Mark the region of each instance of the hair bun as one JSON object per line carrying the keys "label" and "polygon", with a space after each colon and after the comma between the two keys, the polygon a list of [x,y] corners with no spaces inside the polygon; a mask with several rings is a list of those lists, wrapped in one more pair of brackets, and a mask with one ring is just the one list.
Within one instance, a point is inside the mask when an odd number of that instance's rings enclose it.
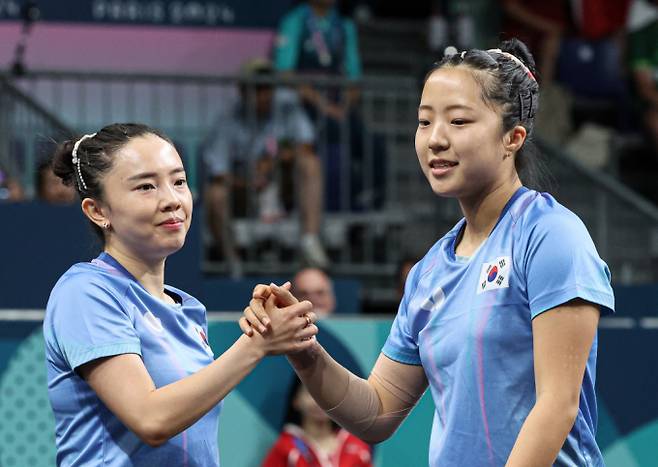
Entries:
{"label": "hair bun", "polygon": [[499,45],[500,50],[511,54],[518,58],[531,72],[536,77],[537,73],[535,61],[531,53],[525,43],[516,38],[512,38],[504,41]]}
{"label": "hair bun", "polygon": [[63,183],[68,186],[73,186],[75,179],[75,174],[72,159],[72,152],[74,145],[74,141],[69,140],[60,144],[55,151],[52,160],[52,168],[55,175],[62,179]]}

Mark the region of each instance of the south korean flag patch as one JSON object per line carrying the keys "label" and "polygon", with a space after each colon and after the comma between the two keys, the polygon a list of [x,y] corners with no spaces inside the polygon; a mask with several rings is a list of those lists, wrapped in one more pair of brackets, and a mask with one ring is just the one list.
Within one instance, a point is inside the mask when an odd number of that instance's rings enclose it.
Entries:
{"label": "south korean flag patch", "polygon": [[478,294],[491,290],[505,288],[509,288],[509,275],[511,267],[511,260],[509,256],[502,257],[499,257],[493,262],[483,264],[478,284],[477,291]]}

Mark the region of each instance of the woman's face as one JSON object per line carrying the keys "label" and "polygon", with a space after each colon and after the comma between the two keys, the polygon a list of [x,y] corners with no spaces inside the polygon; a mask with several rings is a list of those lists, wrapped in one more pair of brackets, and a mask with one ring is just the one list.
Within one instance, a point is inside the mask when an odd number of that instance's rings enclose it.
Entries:
{"label": "woman's face", "polygon": [[106,243],[106,248],[115,248],[125,253],[146,261],[160,260],[180,249],[184,243],[186,234],[190,226],[192,214],[192,198],[181,159],[175,148],[168,142],[152,134],[134,138],[114,155],[115,160],[112,168],[103,179],[104,199],[102,206],[106,217],[111,227]]}
{"label": "woman's face", "polygon": [[415,141],[416,152],[422,170],[434,192],[439,195],[460,198],[477,196],[498,185],[507,176],[511,177],[514,170],[514,157],[505,157],[501,115],[483,101],[481,87],[467,68],[458,66],[438,69],[429,76],[424,87],[418,112],[419,120]]}

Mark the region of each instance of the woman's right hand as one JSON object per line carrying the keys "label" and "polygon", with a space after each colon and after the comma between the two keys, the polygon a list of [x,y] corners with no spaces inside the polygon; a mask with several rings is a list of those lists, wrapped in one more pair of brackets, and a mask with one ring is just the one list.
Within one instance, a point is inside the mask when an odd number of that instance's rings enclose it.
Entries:
{"label": "woman's right hand", "polygon": [[[250,336],[255,345],[260,345],[266,355],[277,355],[301,352],[310,348],[315,344],[315,336],[318,332],[318,328],[314,324],[316,317],[312,310],[312,305],[309,301],[297,302],[286,305],[277,304],[278,294],[272,292],[265,302],[264,310],[269,318],[269,323],[266,328],[260,323],[256,333],[243,316],[240,321],[240,325],[246,335],[247,325],[252,331]],[[292,296],[286,289],[285,293]]]}
{"label": "woman's right hand", "polygon": [[266,332],[270,327],[271,320],[265,309],[266,300],[274,293],[277,298],[275,302],[278,306],[286,306],[298,303],[298,300],[289,291],[292,284],[288,281],[280,287],[271,282],[269,285],[261,284],[257,284],[252,293],[252,298],[248,306],[243,311],[243,316],[239,320],[239,325],[244,334],[248,336],[252,336],[255,330],[262,334]]}

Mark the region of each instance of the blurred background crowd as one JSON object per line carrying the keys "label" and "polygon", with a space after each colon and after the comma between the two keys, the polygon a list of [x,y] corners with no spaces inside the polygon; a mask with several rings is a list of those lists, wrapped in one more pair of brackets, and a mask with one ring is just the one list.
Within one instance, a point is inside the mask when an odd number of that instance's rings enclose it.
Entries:
{"label": "blurred background crowd", "polygon": [[515,36],[525,41],[536,56],[543,90],[536,136],[552,176],[544,185],[585,220],[619,284],[656,282],[656,219],[658,152],[658,2],[643,0],[431,0],[412,2],[365,0],[279,0],[267,2],[219,2],[116,0],[45,2],[0,1],[0,56],[4,69],[0,79],[0,203],[71,204],[74,195],[52,175],[47,158],[55,141],[118,121],[139,121],[159,127],[172,136],[185,160],[199,209],[199,269],[205,277],[230,277],[237,281],[256,276],[290,276],[304,266],[316,267],[357,284],[358,310],[394,313],[404,271],[459,218],[459,211],[452,201],[434,199],[417,168],[413,140],[420,83],[427,67],[446,53],[494,46],[500,39]]}

